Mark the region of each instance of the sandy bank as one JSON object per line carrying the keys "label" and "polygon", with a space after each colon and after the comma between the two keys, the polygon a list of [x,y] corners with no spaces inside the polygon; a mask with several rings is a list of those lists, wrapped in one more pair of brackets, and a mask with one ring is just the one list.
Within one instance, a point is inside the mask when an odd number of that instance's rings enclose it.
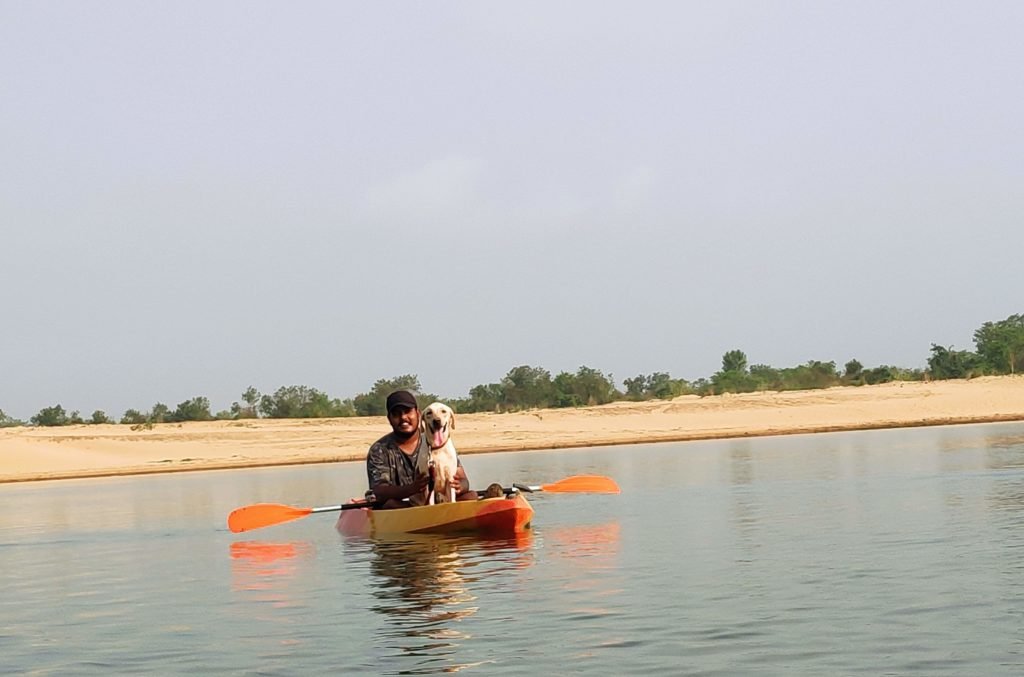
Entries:
{"label": "sandy bank", "polygon": [[[898,427],[1024,420],[1024,375],[957,381],[891,384],[779,393],[771,392],[709,397],[684,396],[671,401],[614,404],[578,409],[542,410],[511,414],[459,414],[456,440],[460,453],[470,453],[704,439]],[[251,420],[157,425],[148,430],[133,430],[128,425],[85,425],[56,428],[0,428],[0,482],[9,482],[357,460],[362,460],[369,445],[389,429],[382,417],[314,420]]]}

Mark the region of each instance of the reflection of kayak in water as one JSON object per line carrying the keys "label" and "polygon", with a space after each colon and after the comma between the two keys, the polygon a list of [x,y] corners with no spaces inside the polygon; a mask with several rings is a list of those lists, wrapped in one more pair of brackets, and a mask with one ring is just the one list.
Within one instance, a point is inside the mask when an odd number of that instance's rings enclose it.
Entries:
{"label": "reflection of kayak in water", "polygon": [[342,534],[352,536],[372,536],[395,533],[476,533],[489,536],[510,536],[524,531],[529,527],[534,511],[522,494],[516,493],[506,498],[491,498],[386,510],[364,508],[343,510],[335,528]]}

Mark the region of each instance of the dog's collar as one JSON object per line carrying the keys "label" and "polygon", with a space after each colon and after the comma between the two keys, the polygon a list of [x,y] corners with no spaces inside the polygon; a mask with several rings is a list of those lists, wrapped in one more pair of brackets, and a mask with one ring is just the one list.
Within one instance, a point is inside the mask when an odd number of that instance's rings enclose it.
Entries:
{"label": "dog's collar", "polygon": [[431,444],[428,443],[431,451],[436,451],[436,450],[444,448],[448,444],[448,440],[443,445],[436,447]]}

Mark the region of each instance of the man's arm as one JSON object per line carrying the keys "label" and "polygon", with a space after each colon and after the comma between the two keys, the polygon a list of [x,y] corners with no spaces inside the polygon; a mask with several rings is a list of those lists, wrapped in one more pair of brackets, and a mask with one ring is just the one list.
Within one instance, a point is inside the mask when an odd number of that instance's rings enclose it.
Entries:
{"label": "man's arm", "polygon": [[393,476],[387,452],[379,442],[370,447],[367,457],[368,486],[379,502],[399,501],[424,491],[429,481],[427,477],[419,477],[412,484],[404,485],[397,484],[398,478]]}
{"label": "man's arm", "polygon": [[386,502],[390,500],[401,500],[422,492],[426,489],[429,481],[429,477],[421,476],[416,479],[412,484],[404,485],[395,485],[388,482],[379,482],[370,487],[378,501]]}
{"label": "man's arm", "polygon": [[457,484],[456,495],[456,500],[474,500],[478,497],[476,492],[471,490],[468,477],[463,467],[460,462],[457,468],[454,478]]}

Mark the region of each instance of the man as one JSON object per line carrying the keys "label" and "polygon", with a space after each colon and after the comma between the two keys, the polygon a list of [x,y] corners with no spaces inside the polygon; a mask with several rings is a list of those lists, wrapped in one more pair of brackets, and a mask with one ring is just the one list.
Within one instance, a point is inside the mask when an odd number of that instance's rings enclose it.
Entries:
{"label": "man", "polygon": [[[398,390],[387,396],[386,403],[387,417],[393,431],[381,438],[370,447],[366,461],[369,486],[371,491],[384,508],[393,508],[425,504],[429,477],[417,475],[417,464],[420,454],[430,454],[429,440],[421,434],[420,425],[421,414],[415,397],[407,390]],[[460,460],[455,479],[458,483],[457,500],[477,499],[477,494],[469,489],[469,482]]]}

